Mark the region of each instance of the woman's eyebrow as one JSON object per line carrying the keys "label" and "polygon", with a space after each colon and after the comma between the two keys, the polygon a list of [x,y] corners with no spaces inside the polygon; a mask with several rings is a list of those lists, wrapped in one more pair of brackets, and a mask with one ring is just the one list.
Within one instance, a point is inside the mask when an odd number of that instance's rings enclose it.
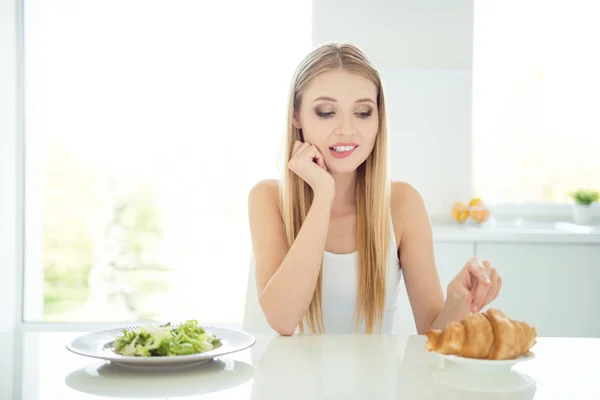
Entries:
{"label": "woman's eyebrow", "polygon": [[[323,100],[326,101],[336,102],[338,101],[334,98],[326,96],[321,96],[312,101],[314,102]],[[356,100],[355,103],[368,102],[370,102],[374,104],[375,105],[376,104],[375,101],[369,98],[363,98]]]}

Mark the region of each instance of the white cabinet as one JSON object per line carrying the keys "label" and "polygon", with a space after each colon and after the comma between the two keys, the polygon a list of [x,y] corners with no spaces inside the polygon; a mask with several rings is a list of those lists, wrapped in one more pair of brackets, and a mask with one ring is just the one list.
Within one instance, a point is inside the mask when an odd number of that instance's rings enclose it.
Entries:
{"label": "white cabinet", "polygon": [[456,243],[436,242],[434,250],[437,268],[442,286],[444,290],[444,295],[447,286],[450,282],[461,270],[470,258],[476,255],[476,248],[474,243]]}
{"label": "white cabinet", "polygon": [[[445,295],[446,288],[448,284],[456,275],[464,265],[467,260],[475,255],[475,247],[474,243],[462,242],[451,243],[441,242],[434,242],[434,252],[439,275],[443,290]],[[412,311],[406,291],[404,280],[400,283],[399,306],[399,323],[397,331],[399,335],[406,336],[404,335],[416,334],[416,328]]]}
{"label": "white cabinet", "polygon": [[581,337],[600,337],[600,245],[586,244],[504,243],[477,243],[476,252],[479,257],[487,259],[498,268],[503,280],[502,294],[490,305],[504,310],[511,318],[523,320],[537,327],[538,336]]}
{"label": "white cabinet", "polygon": [[[467,260],[474,255],[487,259],[499,270],[503,280],[502,294],[489,306],[501,309],[512,318],[526,321],[536,327],[539,336],[554,337],[600,337],[600,244],[592,243],[555,243],[504,241],[435,241],[436,263],[444,293],[449,282],[459,271]],[[403,281],[400,288],[399,322],[398,335],[416,334],[413,315]]]}

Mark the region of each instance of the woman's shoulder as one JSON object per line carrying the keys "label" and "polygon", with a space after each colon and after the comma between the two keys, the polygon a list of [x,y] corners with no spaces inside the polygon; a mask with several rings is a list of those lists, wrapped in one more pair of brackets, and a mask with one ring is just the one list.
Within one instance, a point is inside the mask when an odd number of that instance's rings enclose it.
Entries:
{"label": "woman's shoulder", "polygon": [[279,188],[280,184],[279,180],[275,179],[266,179],[258,182],[252,187],[248,195],[250,204],[254,203],[265,204],[279,204]]}
{"label": "woman's shoulder", "polygon": [[254,184],[254,185],[251,189],[250,193],[254,193],[259,192],[261,193],[266,192],[272,193],[270,192],[278,192],[279,190],[280,181],[276,179],[264,179],[266,180],[261,180]]}
{"label": "woman's shoulder", "polygon": [[391,204],[392,210],[396,209],[401,210],[408,206],[414,206],[419,204],[423,202],[422,196],[415,186],[407,182],[403,181],[392,181],[391,184],[390,197],[391,195]]}
{"label": "woman's shoulder", "polygon": [[416,187],[407,182],[401,181],[394,181],[391,183],[390,198],[390,204],[392,219],[397,236],[402,236],[408,228],[414,225],[415,221],[421,221],[423,213],[427,214],[422,196]]}

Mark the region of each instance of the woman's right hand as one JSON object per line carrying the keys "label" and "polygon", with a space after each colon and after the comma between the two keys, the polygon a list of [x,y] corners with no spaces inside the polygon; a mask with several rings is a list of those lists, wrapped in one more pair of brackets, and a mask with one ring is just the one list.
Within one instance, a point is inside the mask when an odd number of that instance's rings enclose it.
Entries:
{"label": "woman's right hand", "polygon": [[328,171],[324,161],[323,155],[319,151],[317,147],[307,142],[296,141],[292,150],[292,155],[288,164],[288,168],[309,184],[315,193],[330,196],[332,200],[335,193],[335,186],[333,178]]}

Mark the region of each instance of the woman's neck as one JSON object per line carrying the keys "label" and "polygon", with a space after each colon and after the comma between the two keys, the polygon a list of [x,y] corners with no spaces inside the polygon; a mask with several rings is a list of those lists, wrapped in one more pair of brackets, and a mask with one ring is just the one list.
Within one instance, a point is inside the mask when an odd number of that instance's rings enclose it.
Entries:
{"label": "woman's neck", "polygon": [[343,212],[350,208],[354,208],[356,202],[355,198],[355,194],[356,172],[351,172],[349,173],[331,173],[335,182],[335,196],[332,205],[332,210]]}

